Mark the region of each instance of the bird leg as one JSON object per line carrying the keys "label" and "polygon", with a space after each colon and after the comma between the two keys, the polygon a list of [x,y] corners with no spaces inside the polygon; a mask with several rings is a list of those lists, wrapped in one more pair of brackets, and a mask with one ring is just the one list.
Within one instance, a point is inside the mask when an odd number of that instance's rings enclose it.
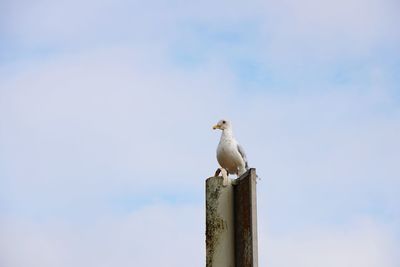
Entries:
{"label": "bird leg", "polygon": [[228,177],[228,173],[226,169],[222,168],[218,168],[215,173],[215,176],[219,176],[220,173],[223,178],[223,186],[225,187],[227,186],[229,182]]}

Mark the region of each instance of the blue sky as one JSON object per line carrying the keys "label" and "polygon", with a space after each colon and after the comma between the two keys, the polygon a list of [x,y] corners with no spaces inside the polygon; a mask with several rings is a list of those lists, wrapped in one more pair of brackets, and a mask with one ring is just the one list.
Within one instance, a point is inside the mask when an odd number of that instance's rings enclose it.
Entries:
{"label": "blue sky", "polygon": [[396,267],[400,262],[397,250],[400,244],[400,170],[398,166],[400,158],[400,59],[399,2],[391,0],[354,0],[318,1],[314,0],[254,1],[246,3],[228,1],[192,3],[182,1],[85,1],[13,0],[0,3],[0,265],[8,267],[31,266],[189,266],[204,266],[204,180],[213,174],[217,166],[215,150],[220,135],[210,129],[220,118],[232,120],[235,134],[247,152],[251,166],[256,167],[261,180],[258,184],[260,266],[325,266]]}

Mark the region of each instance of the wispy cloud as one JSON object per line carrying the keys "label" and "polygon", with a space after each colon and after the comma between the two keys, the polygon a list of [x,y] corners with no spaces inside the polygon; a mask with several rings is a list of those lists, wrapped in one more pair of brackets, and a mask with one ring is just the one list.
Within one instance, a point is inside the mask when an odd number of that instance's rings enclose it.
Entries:
{"label": "wispy cloud", "polygon": [[390,232],[386,231],[387,227],[376,223],[367,219],[358,220],[344,227],[342,226],[322,229],[318,228],[304,230],[301,232],[292,233],[284,235],[277,235],[272,233],[266,238],[268,242],[260,247],[261,250],[270,251],[269,256],[260,263],[264,266],[322,266],[366,266],[370,267],[387,266],[397,266],[399,259],[395,252],[397,246]]}
{"label": "wispy cloud", "polygon": [[[0,47],[3,60],[0,66],[0,262],[9,267],[26,266],[106,266],[136,264],[143,266],[186,266],[189,260],[194,267],[204,265],[204,214],[203,207],[204,179],[212,174],[217,165],[214,156],[218,134],[211,131],[211,124],[223,117],[231,119],[237,136],[247,151],[251,166],[257,167],[261,180],[258,185],[259,195],[260,262],[273,266],[334,266],[395,266],[399,261],[393,249],[400,243],[400,211],[398,207],[400,131],[399,81],[394,72],[399,60],[398,3],[391,1],[318,2],[311,1],[255,2],[247,4],[220,2],[185,3],[157,1],[142,3],[123,1],[57,3],[50,1],[29,2],[17,1],[5,2],[0,31],[6,42]],[[145,255],[156,250],[159,256],[150,259]],[[186,251],[180,258],[175,251]]]}

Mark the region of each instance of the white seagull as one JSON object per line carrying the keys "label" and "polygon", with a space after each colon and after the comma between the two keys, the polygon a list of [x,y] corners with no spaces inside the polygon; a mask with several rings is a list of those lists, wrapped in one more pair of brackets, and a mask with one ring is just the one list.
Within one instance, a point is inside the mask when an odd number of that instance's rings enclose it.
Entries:
{"label": "white seagull", "polygon": [[248,165],[246,156],[244,151],[242,147],[238,143],[235,139],[233,135],[231,123],[226,120],[220,120],[217,124],[213,126],[213,130],[218,129],[222,130],[220,141],[217,148],[217,158],[218,162],[222,168],[226,170],[228,174],[236,174],[238,177],[244,173],[248,170]]}

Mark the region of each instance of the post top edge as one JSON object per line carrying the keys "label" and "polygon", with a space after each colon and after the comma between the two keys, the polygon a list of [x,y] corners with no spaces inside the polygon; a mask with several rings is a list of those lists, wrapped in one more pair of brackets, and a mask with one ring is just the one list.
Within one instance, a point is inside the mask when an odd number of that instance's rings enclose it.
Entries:
{"label": "post top edge", "polygon": [[236,183],[237,183],[245,179],[249,176],[252,177],[252,176],[256,177],[256,168],[250,168],[250,169],[246,171],[246,172],[236,179],[235,178]]}

